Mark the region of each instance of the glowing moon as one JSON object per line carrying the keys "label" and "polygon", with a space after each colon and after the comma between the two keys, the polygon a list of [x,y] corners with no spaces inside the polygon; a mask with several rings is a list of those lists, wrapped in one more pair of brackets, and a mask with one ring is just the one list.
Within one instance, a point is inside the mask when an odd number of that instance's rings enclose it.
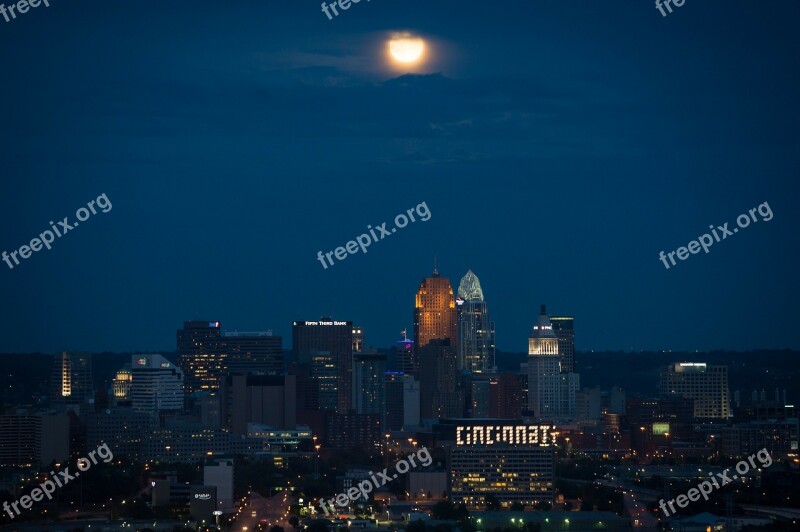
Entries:
{"label": "glowing moon", "polygon": [[402,36],[392,38],[389,42],[389,51],[392,57],[397,61],[401,63],[408,64],[414,63],[420,60],[425,51],[425,42],[422,38]]}

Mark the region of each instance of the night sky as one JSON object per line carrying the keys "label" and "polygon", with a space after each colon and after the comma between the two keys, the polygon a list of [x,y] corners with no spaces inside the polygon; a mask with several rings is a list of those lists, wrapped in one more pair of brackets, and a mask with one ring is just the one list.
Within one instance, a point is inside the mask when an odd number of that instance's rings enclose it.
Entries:
{"label": "night sky", "polygon": [[[799,62],[798,3],[691,0],[664,18],[650,2],[547,1],[459,2],[364,0],[329,21],[316,1],[241,0],[136,2],[52,0],[8,23],[0,18],[0,249],[10,253],[104,192],[113,204],[12,270],[0,261],[0,352],[175,350],[175,331],[188,319],[220,320],[225,330],[274,330],[290,348],[291,320],[330,316],[364,326],[368,345],[389,346],[403,328],[413,329],[414,292],[434,266],[456,286],[469,267],[479,276],[496,326],[498,349],[523,352],[541,302],[554,314],[575,315],[577,349],[699,349],[800,348],[798,265]],[[325,270],[316,259],[317,251],[328,252],[422,202],[430,208],[431,220],[412,224]],[[674,250],[767,201],[775,218],[757,223],[666,270],[657,254]],[[430,48],[429,60],[409,73],[389,67],[384,42],[395,31],[424,37]]]}

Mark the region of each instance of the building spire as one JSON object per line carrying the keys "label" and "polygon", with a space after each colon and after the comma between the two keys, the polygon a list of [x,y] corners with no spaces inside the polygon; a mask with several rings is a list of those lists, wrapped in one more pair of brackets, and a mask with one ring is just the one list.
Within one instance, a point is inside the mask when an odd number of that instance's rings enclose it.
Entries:
{"label": "building spire", "polygon": [[545,304],[541,304],[540,309],[540,315],[544,316],[547,315],[546,310],[546,306]]}
{"label": "building spire", "polygon": [[439,273],[437,267],[437,257],[435,254],[434,259],[434,268],[432,276],[434,277],[438,277],[439,275]]}

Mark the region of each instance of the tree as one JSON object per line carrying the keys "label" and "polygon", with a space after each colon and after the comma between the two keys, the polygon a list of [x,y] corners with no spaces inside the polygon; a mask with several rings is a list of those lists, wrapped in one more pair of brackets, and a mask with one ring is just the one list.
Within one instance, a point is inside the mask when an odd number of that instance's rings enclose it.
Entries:
{"label": "tree", "polygon": [[519,501],[512,503],[511,507],[510,508],[511,511],[524,511],[524,506]]}
{"label": "tree", "polygon": [[284,532],[284,531],[283,527],[282,527],[275,525],[271,527],[269,532]]}
{"label": "tree", "polygon": [[292,525],[293,528],[297,528],[299,525],[299,520],[297,516],[295,515],[291,515],[288,521],[290,525]]}

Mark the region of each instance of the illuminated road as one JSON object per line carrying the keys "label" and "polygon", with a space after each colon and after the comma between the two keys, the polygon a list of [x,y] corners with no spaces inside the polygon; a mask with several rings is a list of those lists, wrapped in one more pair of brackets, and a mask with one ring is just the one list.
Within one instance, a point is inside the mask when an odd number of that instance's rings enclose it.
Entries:
{"label": "illuminated road", "polygon": [[285,514],[293,500],[287,492],[280,492],[271,498],[266,498],[253,491],[250,496],[246,498],[238,517],[230,530],[237,532],[243,531],[250,532],[255,531],[258,524],[263,523],[267,530],[275,525],[282,527],[288,532],[292,530],[291,525],[285,520],[289,517]]}

